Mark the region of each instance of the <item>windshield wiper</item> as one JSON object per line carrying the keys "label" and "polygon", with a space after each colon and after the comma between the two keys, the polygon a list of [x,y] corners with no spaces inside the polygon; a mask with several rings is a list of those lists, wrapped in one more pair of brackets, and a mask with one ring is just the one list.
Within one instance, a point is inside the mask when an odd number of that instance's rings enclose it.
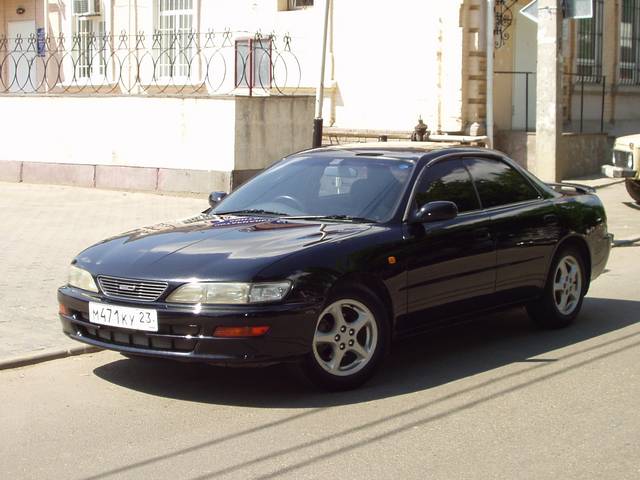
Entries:
{"label": "windshield wiper", "polygon": [[375,220],[363,217],[346,215],[310,215],[306,216],[291,216],[287,219],[294,220],[298,219],[303,220],[315,220],[313,219],[329,220],[346,221],[368,223],[377,223]]}
{"label": "windshield wiper", "polygon": [[289,215],[285,213],[272,211],[261,209],[246,209],[242,210],[222,212],[211,212],[215,215],[236,215],[251,214],[268,215],[283,216],[288,217]]}

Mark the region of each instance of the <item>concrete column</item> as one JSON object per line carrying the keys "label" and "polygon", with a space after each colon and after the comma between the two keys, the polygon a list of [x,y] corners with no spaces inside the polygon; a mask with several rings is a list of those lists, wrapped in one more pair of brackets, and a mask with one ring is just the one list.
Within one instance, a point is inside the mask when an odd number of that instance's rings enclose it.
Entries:
{"label": "concrete column", "polygon": [[539,20],[538,25],[537,84],[536,151],[536,161],[533,170],[535,174],[545,181],[560,181],[559,175],[557,157],[562,130],[562,54],[561,50],[562,30],[562,19],[561,0],[539,0],[538,5]]}
{"label": "concrete column", "polygon": [[465,57],[462,64],[463,84],[463,102],[462,121],[465,134],[485,134],[486,74],[486,46],[485,41],[486,23],[484,15],[484,0],[465,0],[462,4],[463,32],[463,49]]}
{"label": "concrete column", "polygon": [[604,118],[605,122],[612,122],[615,117],[615,87],[617,80],[617,69],[619,61],[619,50],[618,46],[620,14],[618,10],[618,2],[605,2],[603,14],[603,70],[602,74],[606,76],[607,88],[605,100]]}

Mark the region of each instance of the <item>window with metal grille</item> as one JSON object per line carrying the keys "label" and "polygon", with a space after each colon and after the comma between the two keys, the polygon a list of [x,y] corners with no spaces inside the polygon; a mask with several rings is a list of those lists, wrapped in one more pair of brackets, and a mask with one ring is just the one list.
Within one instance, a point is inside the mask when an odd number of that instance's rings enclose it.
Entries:
{"label": "window with metal grille", "polygon": [[101,0],[73,0],[73,15],[101,15]]}
{"label": "window with metal grille", "polygon": [[585,82],[596,83],[601,82],[602,68],[603,19],[604,0],[594,0],[593,18],[583,19],[577,20],[577,46],[576,65],[577,81],[582,81],[582,76]]}
{"label": "window with metal grille", "polygon": [[158,51],[156,52],[157,64],[156,76],[162,78],[189,77],[194,48],[195,36],[193,32],[194,22],[194,0],[157,0],[157,31],[160,37],[158,43],[155,47]]}
{"label": "window with metal grille", "polygon": [[[75,0],[74,5],[75,20],[74,25],[74,44],[73,48],[75,72],[75,79],[87,79],[105,75],[106,71],[107,44],[105,36],[105,22],[101,14],[102,3],[98,0],[91,0],[92,4],[87,0]],[[93,9],[89,10],[88,4]]]}
{"label": "window with metal grille", "polygon": [[260,88],[267,89],[271,88],[272,76],[272,41],[270,37],[256,39],[244,39],[236,40],[235,45],[235,55],[236,59],[235,72],[235,86],[243,88]]}
{"label": "window with metal grille", "polygon": [[288,4],[289,10],[293,10],[298,9],[309,7],[314,5],[314,0],[288,0]]}
{"label": "window with metal grille", "polygon": [[618,77],[620,84],[627,85],[635,85],[640,84],[640,11],[640,0],[623,0],[621,8],[620,29],[620,37],[619,41],[620,47],[620,57]]}

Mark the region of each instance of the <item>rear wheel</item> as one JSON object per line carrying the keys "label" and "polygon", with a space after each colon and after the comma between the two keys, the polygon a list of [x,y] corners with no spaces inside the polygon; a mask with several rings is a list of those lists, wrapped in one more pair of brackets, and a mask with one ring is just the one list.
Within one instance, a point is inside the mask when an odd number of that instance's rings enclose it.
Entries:
{"label": "rear wheel", "polygon": [[331,297],[317,320],[312,343],[312,350],[307,356],[303,364],[306,375],[317,385],[328,390],[344,390],[354,388],[362,384],[373,375],[383,356],[388,337],[387,321],[384,307],[376,297],[366,290],[351,288]]}
{"label": "rear wheel", "polygon": [[635,202],[640,203],[640,180],[632,179],[625,179],[625,185],[628,192]]}
{"label": "rear wheel", "polygon": [[580,312],[584,295],[586,291],[587,283],[586,272],[581,252],[572,247],[561,249],[555,257],[543,295],[540,299],[527,305],[527,310],[531,318],[538,324],[546,328],[559,328],[564,327],[572,323]]}

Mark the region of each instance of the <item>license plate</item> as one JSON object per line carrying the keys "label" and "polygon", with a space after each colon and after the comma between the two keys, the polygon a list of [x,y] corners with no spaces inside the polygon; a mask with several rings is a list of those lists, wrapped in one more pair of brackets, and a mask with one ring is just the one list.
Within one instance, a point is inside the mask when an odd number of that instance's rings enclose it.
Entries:
{"label": "license plate", "polygon": [[142,309],[90,302],[89,305],[89,318],[91,323],[109,326],[138,330],[157,332],[158,328],[157,314],[156,310],[148,309]]}

